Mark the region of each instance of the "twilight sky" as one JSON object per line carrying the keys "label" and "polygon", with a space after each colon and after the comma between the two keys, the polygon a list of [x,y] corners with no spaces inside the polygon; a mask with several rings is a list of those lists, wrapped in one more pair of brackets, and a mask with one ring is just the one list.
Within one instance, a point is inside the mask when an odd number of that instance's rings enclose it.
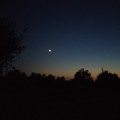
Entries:
{"label": "twilight sky", "polygon": [[[54,0],[56,1],[48,0],[4,0],[1,5],[1,9],[0,14],[9,17],[9,19],[14,21],[17,25],[17,27],[20,31],[24,26],[24,25],[30,27],[29,31],[28,31],[24,40],[24,44],[26,45],[26,49],[20,54],[20,59],[15,62],[16,67],[22,71],[24,71],[28,74],[32,72],[43,73],[49,74],[50,73],[56,76],[63,76],[63,75],[67,78],[72,78],[76,71],[82,68],[88,69],[91,73],[94,78],[101,70],[102,66],[104,69],[114,73],[114,72],[120,75],[120,0],[115,0],[107,2],[104,0],[89,1],[82,0],[78,2],[74,0]],[[53,50],[49,54],[49,49]]]}

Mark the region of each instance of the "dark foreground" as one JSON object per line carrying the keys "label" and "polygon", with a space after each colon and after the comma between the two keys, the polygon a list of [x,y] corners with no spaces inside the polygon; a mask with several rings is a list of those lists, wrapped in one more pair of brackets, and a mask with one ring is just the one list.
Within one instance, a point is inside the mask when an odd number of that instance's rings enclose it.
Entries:
{"label": "dark foreground", "polygon": [[120,118],[120,86],[119,81],[114,83],[105,85],[106,84],[99,84],[93,83],[85,84],[78,81],[63,81],[41,80],[43,81],[37,80],[1,80],[0,83],[0,95],[1,103],[0,101],[1,116],[1,120],[10,120],[8,119],[17,120],[50,120],[48,119],[55,120],[86,120],[90,119],[99,120],[111,120],[109,119],[115,120]]}

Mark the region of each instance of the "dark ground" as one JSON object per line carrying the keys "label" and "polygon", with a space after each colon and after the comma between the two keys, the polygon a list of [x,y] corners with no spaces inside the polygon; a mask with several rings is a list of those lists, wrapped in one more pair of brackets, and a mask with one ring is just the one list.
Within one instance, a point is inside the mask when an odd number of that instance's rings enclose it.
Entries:
{"label": "dark ground", "polygon": [[109,119],[115,120],[120,118],[120,86],[119,82],[115,84],[106,85],[104,84],[102,85],[94,83],[90,84],[85,84],[81,83],[78,81],[69,81],[37,80],[32,80],[28,79],[26,80],[1,80],[0,83],[0,95],[1,103],[0,101],[1,116],[1,120],[6,120],[10,119],[14,120],[50,120],[48,119],[57,120],[86,120],[90,119],[99,120],[107,120],[105,119],[111,120]]}

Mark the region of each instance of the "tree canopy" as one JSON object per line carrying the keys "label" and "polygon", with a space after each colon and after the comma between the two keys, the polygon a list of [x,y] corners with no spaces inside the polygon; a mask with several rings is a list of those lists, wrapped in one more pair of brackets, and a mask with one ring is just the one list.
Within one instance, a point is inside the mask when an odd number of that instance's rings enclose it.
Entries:
{"label": "tree canopy", "polygon": [[74,80],[91,80],[92,79],[91,74],[88,70],[84,70],[84,68],[83,68],[79,70],[75,73],[74,78]]}
{"label": "tree canopy", "polygon": [[18,34],[15,28],[15,26],[13,22],[11,22],[6,18],[0,18],[0,74],[1,74],[6,71],[11,67],[12,67],[13,60],[20,54],[24,47],[23,43],[22,45],[23,35],[25,33]]}

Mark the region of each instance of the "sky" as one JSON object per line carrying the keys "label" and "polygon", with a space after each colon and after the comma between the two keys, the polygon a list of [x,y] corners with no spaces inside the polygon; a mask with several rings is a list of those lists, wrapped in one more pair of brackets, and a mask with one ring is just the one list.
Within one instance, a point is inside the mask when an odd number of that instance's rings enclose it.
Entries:
{"label": "sky", "polygon": [[[102,66],[104,69],[116,74],[120,75],[120,14],[120,0],[106,1],[99,0],[89,1],[83,0],[79,1],[71,0],[58,0],[54,1],[50,0],[5,0],[1,2],[0,16],[5,16],[16,23],[18,31],[21,31],[25,25],[30,28],[27,32],[23,41],[26,47],[21,53],[19,58],[14,63],[17,68],[29,74],[32,72],[50,74],[57,76],[64,76],[68,79],[73,77],[74,75],[79,69],[84,68],[90,71],[94,79],[101,71]],[[48,50],[51,49],[51,52]]]}

